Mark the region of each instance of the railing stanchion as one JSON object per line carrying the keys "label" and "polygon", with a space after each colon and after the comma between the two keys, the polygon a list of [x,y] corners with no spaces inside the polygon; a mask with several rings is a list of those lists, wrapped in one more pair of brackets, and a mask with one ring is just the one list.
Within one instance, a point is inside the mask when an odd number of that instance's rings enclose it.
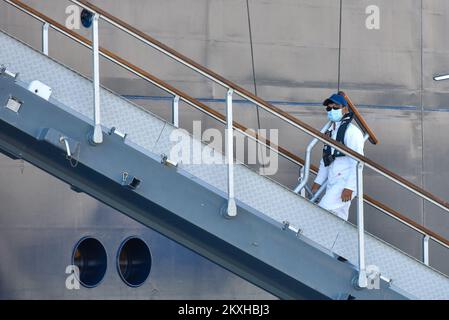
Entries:
{"label": "railing stanchion", "polygon": [[[317,143],[318,143],[318,139],[314,138],[308,145],[306,150],[306,154],[304,166],[301,172],[301,181],[297,187],[293,190],[296,193],[300,192],[305,187],[308,182],[310,170],[311,162],[311,154],[312,150]],[[320,132],[323,133],[327,131],[331,125],[331,123],[329,120],[321,130]]]}
{"label": "railing stanchion", "polygon": [[358,162],[357,167],[357,214],[358,236],[358,255],[359,271],[357,285],[361,288],[366,288],[368,284],[367,282],[367,278],[365,262],[365,243],[364,220],[364,216],[363,193],[363,166],[364,166],[362,162]]}
{"label": "railing stanchion", "polygon": [[226,212],[229,217],[233,217],[237,215],[237,210],[234,195],[234,169],[233,164],[234,160],[233,139],[233,118],[232,101],[233,89],[228,89],[226,97],[226,118],[227,126],[226,133],[227,137],[226,141],[227,145],[226,152],[227,152],[228,172],[227,171],[228,179],[228,197],[227,212]]}
{"label": "railing stanchion", "polygon": [[46,55],[48,56],[49,52],[49,48],[48,46],[49,42],[48,33],[50,25],[47,21],[46,23],[43,24],[42,29],[42,52]]}
{"label": "railing stanchion", "polygon": [[174,126],[178,128],[179,126],[179,102],[180,98],[177,94],[176,96],[174,96],[172,103],[172,122]]}
{"label": "railing stanchion", "polygon": [[92,33],[93,65],[93,82],[94,104],[94,130],[92,138],[92,142],[95,144],[99,144],[103,142],[103,138],[100,119],[101,115],[100,108],[100,89],[99,50],[99,42],[98,29],[99,15],[95,13],[93,17],[92,29]]}
{"label": "railing stanchion", "polygon": [[423,261],[428,267],[429,265],[429,242],[430,238],[428,235],[424,235],[423,240]]}
{"label": "railing stanchion", "polygon": [[328,182],[327,178],[320,187],[311,198],[310,201],[312,202],[316,202],[316,201],[321,194],[326,190]]}

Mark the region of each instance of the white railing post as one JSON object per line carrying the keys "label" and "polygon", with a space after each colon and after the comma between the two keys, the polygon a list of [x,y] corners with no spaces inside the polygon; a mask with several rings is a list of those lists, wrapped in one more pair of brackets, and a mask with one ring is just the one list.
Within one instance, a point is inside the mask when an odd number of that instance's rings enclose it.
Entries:
{"label": "white railing post", "polygon": [[[314,147],[318,142],[318,138],[314,138],[308,145],[306,149],[306,153],[304,165],[302,169],[301,168],[300,182],[297,187],[292,191],[296,193],[297,193],[301,191],[301,195],[305,198],[305,193],[304,189],[306,186],[308,182],[310,172],[311,160],[311,153]],[[328,121],[323,127],[320,132],[325,133],[330,127],[332,123],[332,122]]]}
{"label": "white railing post", "polygon": [[48,56],[49,52],[49,46],[48,48],[49,40],[48,36],[49,30],[49,22],[48,24],[47,22],[43,24],[42,29],[42,51],[44,54]]}
{"label": "white railing post", "polygon": [[179,126],[179,101],[180,97],[177,95],[175,96],[174,97],[172,103],[172,122],[174,126],[178,128]]}
{"label": "white railing post", "polygon": [[234,169],[233,164],[234,160],[233,139],[233,118],[232,101],[233,89],[228,89],[226,97],[226,114],[227,128],[226,132],[227,136],[227,147],[226,152],[227,150],[228,173],[227,171],[228,179],[228,199],[227,210],[226,212],[229,217],[235,217],[237,214],[237,210],[234,195]]}
{"label": "white railing post", "polygon": [[[305,181],[304,177],[305,173],[305,170],[306,164],[304,164],[300,171],[299,184],[298,186],[299,186]],[[300,191],[300,195],[305,198],[306,196],[306,192],[305,188],[299,189],[299,187],[297,187],[294,190],[295,193],[298,193],[298,189]]]}
{"label": "white railing post", "polygon": [[429,243],[430,237],[427,235],[425,235],[423,239],[423,261],[425,265],[429,266]]}
{"label": "white railing post", "polygon": [[359,288],[366,288],[368,284],[367,282],[367,278],[365,262],[365,244],[364,221],[364,217],[363,194],[363,163],[358,161],[357,168],[357,213],[358,235],[358,252],[359,272],[357,284]]}
{"label": "white railing post", "polygon": [[103,142],[103,138],[100,119],[101,115],[100,110],[100,78],[99,71],[99,42],[98,29],[99,15],[95,13],[93,17],[92,34],[93,70],[93,81],[94,103],[94,130],[92,140],[93,144],[99,144]]}

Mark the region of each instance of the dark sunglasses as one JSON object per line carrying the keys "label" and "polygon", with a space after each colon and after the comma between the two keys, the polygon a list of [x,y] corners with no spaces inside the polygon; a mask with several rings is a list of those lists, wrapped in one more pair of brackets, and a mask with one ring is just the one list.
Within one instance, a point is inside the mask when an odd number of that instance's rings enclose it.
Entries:
{"label": "dark sunglasses", "polygon": [[341,109],[341,107],[337,105],[337,106],[332,107],[330,106],[326,106],[326,111],[328,111],[328,112],[332,110],[333,108],[333,110],[337,110]]}

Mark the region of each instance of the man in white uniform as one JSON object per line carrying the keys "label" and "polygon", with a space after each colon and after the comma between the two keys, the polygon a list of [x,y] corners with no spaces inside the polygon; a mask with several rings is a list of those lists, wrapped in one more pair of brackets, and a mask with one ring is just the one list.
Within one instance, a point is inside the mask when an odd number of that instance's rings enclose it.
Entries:
{"label": "man in white uniform", "polygon": [[[320,166],[319,171],[312,187],[312,192],[315,193],[324,182],[328,180],[326,191],[318,205],[323,208],[330,211],[345,220],[348,220],[349,210],[352,199],[356,196],[357,190],[357,161],[326,145],[323,150],[323,157],[320,162]],[[332,123],[330,129],[325,133],[332,138],[340,142],[349,148],[363,156],[364,140],[363,134],[357,126],[351,123],[354,114],[349,112],[346,101],[342,95],[334,94],[322,103],[326,107],[328,118]]]}

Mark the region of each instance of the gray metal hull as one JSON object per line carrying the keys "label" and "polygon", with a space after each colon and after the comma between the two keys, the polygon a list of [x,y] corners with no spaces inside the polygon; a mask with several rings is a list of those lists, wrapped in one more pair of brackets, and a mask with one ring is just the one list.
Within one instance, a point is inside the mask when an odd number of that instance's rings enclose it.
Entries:
{"label": "gray metal hull", "polygon": [[[1,282],[0,289],[0,299],[273,299],[274,297],[215,264],[90,197],[83,193],[75,193],[69,186],[28,163],[18,160],[13,160],[1,155],[1,211],[0,224],[1,234],[0,249],[2,260],[0,267]],[[72,263],[72,255],[78,241],[86,235],[100,240],[107,252],[108,262],[106,274],[101,284],[94,288],[86,288],[81,286],[79,290],[67,290],[65,283],[69,275],[65,273],[66,267]],[[122,241],[131,236],[136,236],[142,239],[149,245],[153,258],[150,276],[140,288],[131,288],[122,281],[117,270],[117,254]]]}
{"label": "gray metal hull", "polygon": [[[0,298],[62,298],[78,297],[72,293],[51,289],[65,284],[64,268],[69,264],[76,242],[85,235],[97,236],[103,243],[109,255],[108,271],[102,285],[93,289],[82,289],[82,298],[271,298],[271,296],[198,256],[82,194],[74,193],[65,185],[27,164],[2,157],[0,163],[2,212],[0,218],[2,256],[1,275],[12,275],[0,291]],[[448,139],[444,139],[449,118],[446,103],[449,87],[448,83],[435,83],[431,76],[448,70],[449,48],[445,39],[445,22],[449,17],[449,2],[442,0],[424,0],[376,1],[381,9],[381,30],[366,30],[364,10],[372,1],[343,0],[343,13],[340,88],[346,91],[356,104],[362,105],[361,111],[380,139],[379,146],[366,145],[367,156],[445,199],[449,199],[447,163]],[[253,35],[255,78],[252,69],[245,1],[192,1],[169,3],[165,1],[133,1],[131,10],[121,10],[126,6],[123,1],[95,2],[164,42],[252,91],[256,82],[258,95],[270,101],[287,101],[281,107],[318,128],[324,123],[324,116],[317,103],[336,89],[338,80],[338,45],[339,1],[330,0],[274,1],[249,1]],[[197,97],[220,99],[225,96],[223,92],[151,51],[123,38],[110,26],[102,28],[104,46],[126,57],[173,84]],[[376,198],[444,236],[449,238],[449,217],[368,171],[366,175],[366,192]],[[135,289],[126,286],[116,273],[115,258],[120,242],[133,234],[143,237],[150,246],[155,257],[152,273],[145,286]],[[152,111],[165,118],[170,118],[169,102],[159,99],[161,93],[104,62],[102,66],[102,83],[118,92],[135,98],[136,102],[151,105]],[[367,230],[420,259],[423,247],[419,235],[375,210],[367,209]],[[0,3],[0,26],[39,48],[38,29],[30,30],[37,25],[26,18],[20,21],[4,3]],[[299,154],[303,154],[306,137],[266,114],[261,113],[261,128],[280,128],[280,144]],[[90,65],[88,52],[71,44],[52,46],[50,41],[51,55],[89,74]],[[64,21],[66,4],[60,1],[28,1],[34,6]],[[435,244],[431,244],[431,266],[449,274],[449,254]],[[291,187],[295,184],[298,168],[282,160],[276,179]],[[254,105],[242,104],[236,120],[250,127],[257,127]],[[193,119],[204,119],[203,128],[216,125],[193,110],[182,110],[182,120],[187,128]],[[61,281],[51,282],[48,275],[61,272]],[[223,111],[223,102],[217,101],[211,104]],[[318,150],[314,155],[316,164],[319,156]],[[194,22],[186,17],[197,16]]]}

